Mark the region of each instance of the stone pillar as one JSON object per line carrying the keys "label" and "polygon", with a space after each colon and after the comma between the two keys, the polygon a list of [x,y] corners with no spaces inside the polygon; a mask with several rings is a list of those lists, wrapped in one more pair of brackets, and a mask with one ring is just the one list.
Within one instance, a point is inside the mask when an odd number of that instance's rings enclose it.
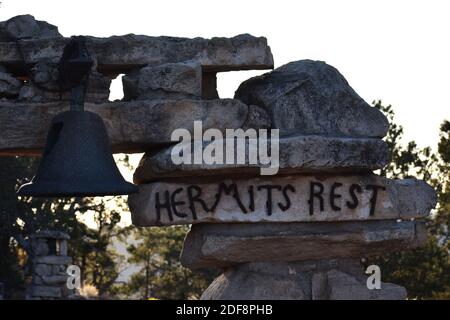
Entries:
{"label": "stone pillar", "polygon": [[406,289],[395,284],[381,283],[381,289],[368,289],[365,268],[361,263],[361,257],[403,249],[410,249],[423,245],[425,241],[425,228],[423,224],[410,221],[400,223],[396,222],[371,221],[366,223],[354,222],[327,223],[223,224],[198,224],[193,226],[185,241],[182,257],[182,264],[193,269],[204,268],[223,268],[224,273],[217,277],[200,299],[266,299],[270,300],[283,299],[315,300],[330,299],[406,299]]}
{"label": "stone pillar", "polygon": [[29,259],[32,259],[31,263],[32,269],[32,275],[31,282],[27,288],[27,299],[67,299],[72,292],[66,287],[68,275],[66,271],[68,265],[72,263],[72,258],[67,255],[67,241],[69,237],[66,233],[58,231],[43,230],[30,236],[31,251],[32,253]]}
{"label": "stone pillar", "polygon": [[257,262],[238,265],[228,269],[214,281],[206,290],[201,297],[202,300],[227,300],[240,299],[251,300],[255,299],[268,300],[333,300],[352,299],[375,300],[406,299],[406,291],[403,287],[392,284],[382,283],[382,290],[369,290],[366,285],[366,278],[363,273],[358,259],[336,259],[334,260],[322,260],[291,262]]}
{"label": "stone pillar", "polygon": [[[261,113],[267,113],[271,128],[278,128],[280,138],[264,141],[275,151],[274,143],[278,144],[279,154],[272,154],[273,175],[267,175],[266,164],[259,157],[257,163],[251,161],[267,149],[252,154],[249,147],[252,139],[266,139],[264,133],[251,139],[240,136],[241,148],[237,143],[228,148],[228,143],[234,143],[234,138],[215,136],[214,145],[203,141],[203,147],[223,148],[223,154],[230,149],[241,155],[242,162],[230,164],[216,158],[213,164],[184,163],[175,165],[171,157],[176,145],[145,155],[134,175],[134,181],[139,184],[139,193],[128,198],[134,224],[141,227],[183,224],[193,224],[184,242],[181,263],[190,269],[221,268],[223,272],[202,295],[201,299],[300,299],[304,300],[333,299],[406,299],[406,289],[400,286],[376,281],[367,283],[366,266],[361,265],[360,259],[389,252],[413,249],[424,245],[426,241],[426,229],[423,221],[436,203],[436,192],[423,181],[413,179],[396,180],[378,176],[372,172],[383,167],[389,162],[389,150],[382,138],[387,132],[389,124],[384,115],[361,99],[336,69],[320,61],[303,60],[290,63],[262,76],[246,80],[236,91],[236,98]],[[242,128],[254,128],[255,121],[244,120]]]}

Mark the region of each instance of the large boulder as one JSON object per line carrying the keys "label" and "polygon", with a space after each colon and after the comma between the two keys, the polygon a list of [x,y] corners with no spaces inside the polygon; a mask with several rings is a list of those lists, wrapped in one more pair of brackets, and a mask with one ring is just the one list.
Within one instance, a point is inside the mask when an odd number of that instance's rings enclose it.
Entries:
{"label": "large boulder", "polygon": [[33,16],[29,15],[18,15],[0,24],[0,37],[2,41],[12,41],[30,39],[41,39],[48,38],[63,37],[58,31],[58,27],[50,24],[44,21],[40,21],[36,20]]}
{"label": "large boulder", "polygon": [[124,93],[124,100],[164,99],[200,99],[202,95],[202,69],[200,64],[196,62],[184,62],[182,63],[170,63],[157,66],[148,66],[134,72],[129,73],[122,78]]}
{"label": "large boulder", "polygon": [[368,105],[349,85],[345,78],[340,74],[338,70],[324,62],[308,60],[291,62],[264,75],[252,78],[242,83],[236,92],[235,98],[249,104],[259,105],[267,110],[271,114],[273,128],[280,128],[280,135],[288,135],[294,133],[331,135],[336,136],[383,137],[388,131],[388,122],[385,116],[377,109]]}
{"label": "large boulder", "polygon": [[344,259],[340,260],[331,260],[296,262],[287,263],[283,262],[263,262],[243,264],[226,270],[223,274],[216,278],[201,296],[201,300],[401,300],[406,299],[406,291],[403,287],[388,283],[381,283],[381,290],[370,290],[367,286],[367,278],[357,260]]}
{"label": "large boulder", "polygon": [[215,268],[225,268],[249,262],[268,261],[304,261],[308,260],[374,256],[391,252],[413,249],[423,246],[426,242],[426,232],[425,223],[421,221],[371,221],[359,222],[351,221],[349,222],[285,223],[238,223],[194,224],[185,239],[181,256],[181,261],[184,266],[192,269]]}
{"label": "large boulder", "polygon": [[[24,102],[37,102],[70,101],[71,97],[71,90],[65,90],[61,91],[57,80],[58,78],[57,65],[49,63],[38,63],[31,69],[30,76],[32,77],[32,81],[27,81],[21,88],[17,101]],[[111,79],[95,71],[92,71],[89,76],[85,96],[85,102],[101,103],[109,102]]]}
{"label": "large boulder", "polygon": [[21,88],[22,86],[22,82],[10,74],[6,72],[2,72],[0,69],[0,98],[14,98],[18,96]]}
{"label": "large boulder", "polygon": [[[279,139],[279,174],[291,174],[319,172],[333,173],[344,172],[368,172],[381,168],[389,162],[389,151],[385,142],[379,139],[367,138],[344,138],[310,135],[306,136],[295,136],[283,137]],[[220,175],[229,177],[233,175],[238,176],[246,175],[251,176],[259,175],[262,167],[267,167],[259,161],[250,163],[249,140],[245,140],[245,163],[240,164],[236,163],[232,164],[223,163],[203,164],[186,163],[176,164],[172,161],[171,156],[175,147],[171,146],[156,153],[148,153],[144,155],[135,172],[133,178],[135,183],[141,184],[166,178],[174,178],[208,176],[216,176]],[[227,144],[233,143],[233,139],[227,139],[220,141],[214,141],[216,144],[220,142],[223,146],[223,154],[225,154]],[[234,142],[235,155],[238,148]],[[205,141],[204,148],[211,144]]]}

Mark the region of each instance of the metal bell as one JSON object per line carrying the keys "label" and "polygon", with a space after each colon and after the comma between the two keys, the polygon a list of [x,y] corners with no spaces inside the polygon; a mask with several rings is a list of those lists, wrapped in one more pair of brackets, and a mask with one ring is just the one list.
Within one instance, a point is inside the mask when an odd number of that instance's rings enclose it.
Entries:
{"label": "metal bell", "polygon": [[54,117],[48,134],[44,151],[37,173],[30,183],[22,185],[18,191],[18,195],[27,196],[58,197],[118,195],[136,193],[138,190],[136,186],[125,181],[118,169],[113,158],[106,129],[101,117],[92,112],[84,111],[84,98],[90,69],[93,63],[87,51],[84,37],[73,37],[65,48],[59,66],[59,79],[60,87],[70,88],[71,92],[70,111],[64,112]]}
{"label": "metal bell", "polygon": [[105,126],[101,117],[94,113],[86,111],[75,111],[71,110],[57,115],[52,121],[43,156],[36,175],[31,182],[20,187],[18,194],[25,196],[61,197],[72,196],[99,196],[129,194],[137,192],[137,187],[125,181],[118,169],[112,156],[108,137]]}

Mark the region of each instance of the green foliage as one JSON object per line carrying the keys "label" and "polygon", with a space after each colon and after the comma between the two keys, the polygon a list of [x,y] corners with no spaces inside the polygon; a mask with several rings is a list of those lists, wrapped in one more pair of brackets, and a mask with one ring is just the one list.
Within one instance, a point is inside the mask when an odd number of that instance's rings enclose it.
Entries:
{"label": "green foliage", "polygon": [[[33,158],[5,157],[0,159],[0,165],[2,172],[0,179],[0,254],[9,258],[2,262],[0,282],[5,282],[7,294],[18,295],[17,289],[22,290],[28,269],[26,263],[17,258],[19,250],[29,252],[28,236],[42,228],[64,230],[70,233],[79,231],[84,227],[76,222],[75,211],[83,211],[87,203],[81,199],[48,199],[24,197],[18,197],[16,193],[18,186],[27,181],[27,177],[32,177],[38,165],[37,159]],[[11,278],[10,270],[15,270],[15,276]]]}
{"label": "green foliage", "polygon": [[432,174],[436,172],[436,167],[437,159],[436,155],[432,153],[430,147],[419,149],[414,141],[410,141],[405,145],[402,140],[403,134],[403,127],[395,123],[394,115],[395,115],[391,105],[384,106],[380,100],[373,102],[375,107],[384,113],[388,119],[390,124],[387,135],[384,139],[388,146],[390,151],[390,162],[387,166],[380,170],[380,175],[392,178],[405,178],[414,176],[429,181],[432,179]]}
{"label": "green foliage", "polygon": [[114,248],[113,241],[127,231],[116,226],[120,221],[120,207],[113,209],[107,207],[107,201],[118,201],[112,197],[108,200],[91,200],[90,210],[95,216],[95,228],[87,228],[76,238],[71,239],[69,247],[69,253],[74,259],[74,263],[80,267],[82,274],[82,282],[92,285],[98,289],[99,295],[104,295],[110,293],[113,285],[120,273],[119,269],[123,260],[123,256],[118,253]]}
{"label": "green foliage", "polygon": [[382,278],[384,282],[391,282],[405,286],[408,292],[409,299],[438,299],[436,298],[450,299],[450,265],[448,249],[438,243],[435,236],[430,233],[425,247],[408,252],[394,253],[384,257],[381,261]]}
{"label": "green foliage", "polygon": [[[45,198],[18,197],[16,193],[17,188],[33,176],[39,163],[39,159],[27,157],[0,157],[0,167],[2,171],[0,178],[0,281],[5,284],[6,298],[22,298],[25,286],[25,282],[29,272],[26,256],[29,251],[28,239],[31,234],[42,229],[53,229],[65,231],[70,235],[69,248],[69,253],[74,259],[75,263],[81,267],[82,277],[85,282],[96,286],[100,294],[107,293],[118,274],[118,265],[119,255],[111,248],[110,243],[116,232],[116,226],[120,219],[119,211],[123,205],[117,204],[119,210],[110,210],[107,206],[107,200],[94,198],[63,198],[59,199]],[[91,229],[79,219],[88,214],[94,214],[97,228]]]}
{"label": "green foliage", "polygon": [[201,294],[206,288],[212,280],[214,273],[196,273],[182,266],[179,260],[180,255],[184,238],[189,228],[186,226],[173,226],[169,227],[161,227],[134,229],[134,235],[136,242],[127,248],[130,255],[128,262],[140,266],[139,271],[133,274],[130,280],[121,292],[129,297],[145,299],[153,298],[162,299],[194,299],[199,298]]}
{"label": "green foliage", "polygon": [[445,120],[441,126],[440,137],[436,155],[429,147],[421,149],[413,141],[403,146],[401,142],[403,131],[402,127],[395,124],[393,111],[391,106],[383,106],[381,101],[376,101],[373,105],[386,114],[391,124],[388,134],[385,140],[390,147],[392,163],[382,170],[380,174],[394,178],[404,178],[413,176],[426,181],[435,188],[438,193],[438,206],[427,222],[428,240],[425,247],[407,252],[396,253],[377,258],[381,268],[383,281],[396,283],[407,287],[409,298],[426,299],[450,299],[450,238],[449,234],[450,216],[450,122]]}

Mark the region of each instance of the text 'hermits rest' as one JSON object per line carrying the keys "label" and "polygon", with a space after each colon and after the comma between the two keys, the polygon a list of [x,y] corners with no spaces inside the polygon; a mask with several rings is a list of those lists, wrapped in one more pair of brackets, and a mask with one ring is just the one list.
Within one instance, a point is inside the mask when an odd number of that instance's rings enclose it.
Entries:
{"label": "text 'hermits rest'", "polygon": [[[168,225],[193,224],[184,241],[181,263],[191,269],[222,269],[222,274],[215,279],[202,295],[201,299],[406,299],[406,289],[394,284],[382,283],[379,290],[368,289],[360,258],[388,252],[407,250],[424,246],[426,239],[424,221],[436,203],[436,193],[428,184],[415,179],[388,179],[373,173],[389,163],[389,150],[383,139],[389,128],[388,120],[380,111],[366,103],[351,87],[337,69],[321,61],[301,60],[291,62],[240,84],[233,99],[220,99],[216,89],[218,72],[275,68],[272,54],[265,38],[244,34],[229,38],[194,38],[156,37],[131,34],[106,38],[86,36],[84,44],[92,60],[83,99],[85,111],[102,118],[112,153],[145,153],[132,178],[140,191],[129,196],[128,201],[134,225],[142,227],[162,227]],[[0,155],[38,155],[43,153],[47,132],[54,116],[69,109],[73,96],[68,92],[58,93],[58,64],[70,39],[60,35],[56,27],[28,16],[18,16],[0,24]],[[277,174],[262,176],[260,170],[268,164],[249,160],[248,148],[244,150],[244,161],[232,163],[220,162],[173,162],[171,156],[175,143],[171,137],[175,130],[183,129],[190,133],[195,145],[194,124],[201,120],[203,130],[215,129],[226,140],[226,130],[278,130]],[[61,289],[61,284],[36,283],[34,298],[63,298],[70,294]],[[110,82],[122,73],[124,99],[108,101]],[[94,189],[108,184],[100,181]],[[248,147],[247,139],[240,144]]]}

